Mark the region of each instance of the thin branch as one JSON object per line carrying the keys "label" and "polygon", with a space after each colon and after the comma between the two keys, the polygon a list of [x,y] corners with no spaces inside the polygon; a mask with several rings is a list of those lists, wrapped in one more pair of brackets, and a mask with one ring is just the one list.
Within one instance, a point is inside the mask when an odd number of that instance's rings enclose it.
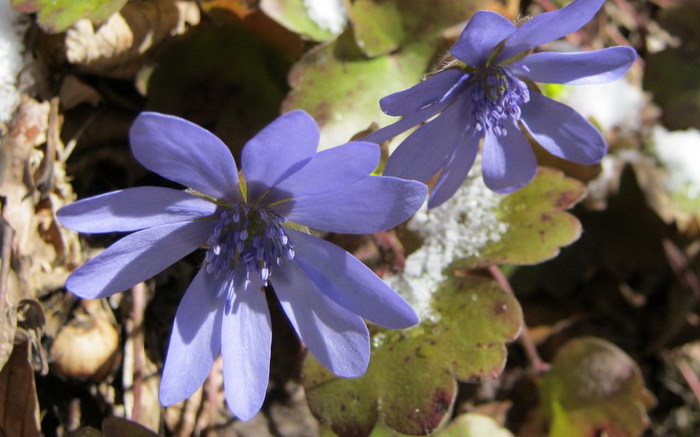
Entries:
{"label": "thin branch", "polygon": [[700,381],[697,376],[684,359],[678,359],[675,363],[686,382],[693,393],[699,405],[700,405]]}
{"label": "thin branch", "polygon": [[700,281],[698,277],[690,267],[688,259],[682,251],[668,238],[664,238],[662,241],[662,245],[669,265],[677,276],[682,286],[692,293],[696,300],[700,300]]}
{"label": "thin branch", "polygon": [[[537,373],[547,372],[551,367],[540,356],[535,344],[529,334],[529,331],[524,320],[519,341],[522,347],[523,347],[533,369]],[[499,266],[494,265],[489,266],[489,271],[493,277],[499,284],[502,288],[512,295],[514,295],[514,292],[508,280],[498,267]]]}
{"label": "thin branch", "polygon": [[132,341],[134,365],[133,370],[133,407],[131,420],[138,422],[142,405],[141,403],[142,395],[142,389],[144,381],[144,359],[143,355],[144,347],[143,318],[144,320],[146,286],[141,282],[132,287],[132,314],[133,328],[131,333]]}

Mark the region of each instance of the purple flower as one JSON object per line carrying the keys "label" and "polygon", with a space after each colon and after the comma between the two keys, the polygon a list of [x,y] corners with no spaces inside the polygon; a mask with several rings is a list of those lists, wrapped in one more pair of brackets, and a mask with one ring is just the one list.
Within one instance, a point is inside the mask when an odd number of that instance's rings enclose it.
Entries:
{"label": "purple flower", "polygon": [[369,175],[379,162],[379,149],[374,143],[354,142],[316,154],[319,137],[317,126],[308,114],[296,110],[277,119],[246,144],[242,154],[242,176],[228,148],[213,134],[181,118],[154,113],[141,113],[130,130],[131,148],[137,160],[150,170],[191,189],[185,191],[156,187],[129,188],[78,201],[57,211],[62,224],[77,231],[91,233],[134,231],[73,272],[67,280],[67,288],[79,296],[92,299],[106,297],[150,278],[200,246],[207,247],[203,265],[186,292],[176,314],[160,390],[160,401],[167,406],[187,398],[204,382],[218,353],[222,353],[226,398],[233,413],[247,421],[261,408],[268,382],[271,338],[270,318],[263,286],[271,284],[291,324],[316,359],[341,377],[357,377],[366,371],[370,353],[368,330],[362,318],[392,329],[407,328],[419,320],[409,305],[357,259],[339,247],[301,231],[305,226],[322,231],[364,234],[392,228],[407,219],[423,204],[427,189],[422,183]]}
{"label": "purple flower", "polygon": [[601,161],[607,147],[601,133],[569,107],[548,98],[528,87],[528,81],[567,84],[590,84],[610,82],[622,76],[636,59],[636,52],[628,47],[614,47],[596,51],[576,53],[530,52],[539,45],[554,40],[578,29],[593,17],[606,0],[576,0],[561,10],[540,14],[517,27],[496,12],[480,11],[473,16],[451,50],[451,54],[466,65],[438,72],[412,88],[384,97],[379,103],[386,114],[405,118],[364,138],[365,141],[382,142],[437,115],[410,135],[389,158],[383,174],[404,178],[424,181],[441,172],[427,205],[432,208],[439,205],[453,195],[465,178],[475,159],[481,138],[484,138],[482,165],[485,184],[498,194],[512,192],[526,185],[537,171],[535,156],[522,130],[528,133],[551,154],[580,164],[592,164]]}

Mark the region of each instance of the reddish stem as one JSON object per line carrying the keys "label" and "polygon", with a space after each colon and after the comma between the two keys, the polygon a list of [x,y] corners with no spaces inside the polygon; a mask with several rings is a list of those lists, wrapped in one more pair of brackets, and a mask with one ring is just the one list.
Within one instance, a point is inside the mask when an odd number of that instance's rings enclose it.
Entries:
{"label": "reddish stem", "polygon": [[144,375],[143,353],[144,349],[143,326],[143,322],[145,307],[145,285],[142,281],[132,288],[132,317],[133,321],[132,340],[134,362],[133,389],[133,401],[132,420],[138,422],[141,406],[141,397]]}
{"label": "reddish stem", "polygon": [[[519,339],[520,344],[523,347],[533,369],[537,373],[542,373],[548,371],[551,367],[540,356],[535,344],[529,334],[529,331],[525,322],[523,321],[522,329]],[[495,265],[491,265],[488,269],[493,277],[505,291],[514,296],[514,292],[508,280],[498,267]]]}
{"label": "reddish stem", "polygon": [[688,364],[684,359],[679,359],[681,360],[676,361],[676,365],[689,387],[693,393],[699,405],[700,405],[700,381]]}

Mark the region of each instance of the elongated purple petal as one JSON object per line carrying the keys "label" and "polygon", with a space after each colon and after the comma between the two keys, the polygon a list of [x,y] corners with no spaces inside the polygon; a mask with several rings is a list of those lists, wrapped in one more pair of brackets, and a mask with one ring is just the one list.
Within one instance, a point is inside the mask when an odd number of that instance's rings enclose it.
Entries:
{"label": "elongated purple petal", "polygon": [[467,64],[474,67],[483,67],[497,45],[507,38],[514,32],[516,28],[508,19],[497,13],[489,11],[478,11],[472,17],[466,26],[459,38],[450,51],[452,55]]}
{"label": "elongated purple petal", "polygon": [[497,136],[492,133],[488,132],[485,137],[483,152],[483,160],[482,164],[484,181],[488,188],[497,193],[510,193],[523,187],[534,177],[537,167],[536,159],[529,143],[520,131],[510,123],[506,123],[507,136]]}
{"label": "elongated purple petal", "polygon": [[391,177],[370,176],[346,188],[315,196],[302,197],[280,205],[292,209],[284,214],[289,220],[323,231],[358,234],[366,234],[393,228],[407,219],[422,205],[428,188],[422,183]]}
{"label": "elongated purple petal", "polygon": [[201,386],[208,375],[221,348],[221,331],[226,283],[201,269],[188,288],[177,310],[171,336],[159,391],[159,397],[163,405],[168,406],[188,398]]}
{"label": "elongated purple petal", "polygon": [[596,51],[576,53],[566,53],[544,52],[534,54],[526,57],[521,62],[529,71],[517,74],[519,77],[542,83],[555,83],[579,85],[607,83],[616,80],[624,75],[634,62],[637,56],[636,51],[629,47],[612,47]]}
{"label": "elongated purple petal", "polygon": [[547,42],[555,40],[575,31],[591,20],[602,6],[605,0],[575,0],[560,10],[544,13],[536,16],[519,26],[506,42],[497,58],[499,62],[507,59],[521,52],[527,51]]}
{"label": "elongated purple petal", "polygon": [[277,272],[273,278],[273,287],[288,318],[299,336],[317,360],[335,374],[342,377],[356,377],[364,374],[368,366],[370,353],[369,334],[366,326],[360,317],[344,309],[329,298],[309,279],[304,271],[294,262],[288,262],[281,271]]}
{"label": "elongated purple petal", "polygon": [[155,187],[136,187],[80,200],[63,207],[57,211],[57,217],[62,225],[79,232],[88,233],[119,232],[128,232],[161,225],[184,222],[212,215],[217,207],[211,202],[182,191],[167,188]]}
{"label": "elongated purple petal", "polygon": [[269,203],[287,198],[314,195],[333,191],[347,186],[367,176],[378,166],[380,157],[379,147],[375,143],[361,142],[351,142],[344,145],[332,148],[318,153],[309,163],[277,185],[274,191],[265,197],[265,202]]}
{"label": "elongated purple petal", "polygon": [[306,164],[313,158],[319,143],[319,132],[315,121],[305,111],[297,110],[282,115],[267,126],[246,144],[242,152],[242,170],[247,183],[249,199],[257,199],[268,189],[273,187],[298,170]]}
{"label": "elongated purple petal", "polygon": [[240,199],[238,184],[237,168],[229,149],[215,135],[192,123],[178,117],[144,111],[137,117],[130,130],[130,140],[133,153],[137,160],[148,169],[168,179],[213,197],[233,202]]}
{"label": "elongated purple petal", "polygon": [[264,400],[268,383],[271,351],[271,322],[264,291],[252,288],[247,290],[234,290],[234,299],[225,313],[222,331],[222,353],[225,395],[230,409],[240,420],[247,420],[253,417],[260,409]]}
{"label": "elongated purple petal", "polygon": [[102,298],[127,289],[157,274],[204,243],[212,232],[216,222],[212,220],[186,223],[178,223],[149,228],[124,237],[76,270],[67,278],[66,287],[80,297],[92,299]]}
{"label": "elongated purple petal", "polygon": [[347,310],[379,325],[392,329],[402,329],[415,325],[420,320],[410,306],[372,271],[352,255],[337,246],[324,240],[290,229],[286,231],[295,247],[296,255],[295,260],[316,286],[336,303]]}
{"label": "elongated purple petal", "polygon": [[466,74],[456,69],[448,69],[428,77],[424,80],[411,88],[398,92],[392,94],[381,99],[380,104],[382,111],[388,115],[397,116],[402,116],[412,113],[442,100],[445,96],[459,81]]}
{"label": "elongated purple petal", "polygon": [[599,162],[604,156],[607,150],[607,146],[603,137],[596,128],[573,109],[537,93],[531,93],[530,102],[522,106],[522,116],[521,120],[534,139],[550,153],[566,160],[587,165]]}
{"label": "elongated purple petal", "polygon": [[464,181],[474,162],[479,146],[480,136],[473,135],[466,138],[466,144],[460,144],[455,150],[448,160],[439,179],[430,195],[428,203],[428,208],[432,209],[440,205],[450,198],[457,191]]}
{"label": "elongated purple petal", "polygon": [[[438,103],[425,107],[404,117],[400,120],[390,125],[384,127],[360,139],[362,141],[371,142],[379,144],[392,138],[417,125],[429,119],[442,111],[446,108],[453,102],[454,98],[447,98]],[[459,93],[450,93],[451,96],[455,96]]]}
{"label": "elongated purple petal", "polygon": [[454,103],[441,114],[431,121],[420,127],[407,138],[400,145],[390,156],[384,170],[384,175],[421,181],[425,181],[431,178],[444,165],[446,158],[451,155],[455,148],[466,141],[465,136],[468,135],[467,122],[469,115],[466,105],[467,99],[463,98]]}

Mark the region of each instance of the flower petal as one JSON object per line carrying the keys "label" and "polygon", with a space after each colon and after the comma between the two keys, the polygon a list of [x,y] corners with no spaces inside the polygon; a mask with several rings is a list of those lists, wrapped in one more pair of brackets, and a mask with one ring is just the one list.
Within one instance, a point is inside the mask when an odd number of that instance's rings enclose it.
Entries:
{"label": "flower petal", "polygon": [[274,289],[287,316],[299,336],[317,360],[336,375],[343,377],[358,377],[366,371],[370,357],[369,334],[366,326],[360,317],[346,310],[334,302],[317,288],[295,261],[285,263],[283,270],[277,271],[272,279]]}
{"label": "flower petal", "polygon": [[177,117],[151,112],[143,112],[135,120],[129,132],[132,151],[137,160],[148,169],[166,178],[210,196],[234,202],[240,199],[238,184],[237,167],[228,147],[210,132],[186,120]]}
{"label": "flower petal", "polygon": [[130,288],[136,284],[152,277],[191,252],[205,242],[213,230],[216,220],[185,223],[178,223],[149,228],[129,235],[116,242],[100,254],[77,269],[67,279],[66,286],[69,290],[80,297],[92,299],[102,298],[123,290]]}
{"label": "flower petal", "polygon": [[519,77],[542,83],[555,83],[579,85],[607,83],[616,80],[624,75],[634,62],[637,56],[636,51],[629,47],[613,47],[590,52],[572,53],[541,52],[526,57],[521,62],[529,71],[518,73]]}
{"label": "flower petal", "polygon": [[[408,114],[400,120],[394,123],[384,127],[364,137],[359,140],[379,144],[392,138],[417,125],[429,119],[442,111],[450,105],[454,99],[448,98],[436,103],[425,107],[415,112]],[[459,93],[450,93],[451,96]]]}
{"label": "flower petal", "polygon": [[419,319],[408,303],[395,292],[365,265],[343,249],[327,241],[291,229],[286,231],[294,245],[296,255],[295,260],[316,286],[327,296],[340,306],[376,324],[392,329],[403,329],[417,324]]}
{"label": "flower petal", "polygon": [[265,197],[265,202],[270,203],[287,198],[320,194],[330,192],[348,186],[369,175],[379,165],[380,153],[379,148],[375,143],[361,142],[351,142],[346,144],[323,151],[315,155],[309,163],[277,185],[273,191]]}
{"label": "flower petal", "polygon": [[482,164],[484,181],[488,188],[497,193],[510,193],[523,187],[534,177],[537,167],[536,159],[529,143],[520,131],[512,123],[504,123],[508,135],[498,136],[490,132],[486,134],[484,143]]}
{"label": "flower petal", "polygon": [[457,41],[450,50],[451,54],[465,63],[474,67],[480,67],[484,66],[495,48],[515,31],[516,27],[507,19],[498,13],[483,10],[475,13],[467,24]]}
{"label": "flower petal", "polygon": [[518,54],[532,49],[547,42],[555,40],[576,31],[593,18],[606,0],[575,0],[562,9],[537,15],[517,28],[513,34],[508,38],[498,56],[496,61],[500,62]]}
{"label": "flower petal", "polygon": [[264,291],[250,287],[248,290],[234,290],[234,299],[224,316],[222,332],[222,351],[225,394],[230,409],[240,420],[247,420],[253,417],[260,409],[264,400],[268,383],[271,352],[271,322]]}
{"label": "flower petal", "polygon": [[369,176],[346,188],[315,196],[302,197],[275,207],[289,220],[323,231],[359,234],[367,234],[393,228],[407,219],[422,205],[428,189],[423,183],[391,177]]}
{"label": "flower petal", "polygon": [[445,166],[439,179],[430,195],[427,208],[431,209],[440,205],[454,195],[464,181],[474,162],[479,146],[480,136],[476,135],[472,135],[466,139],[466,144],[460,144],[455,150]]}
{"label": "flower petal", "polygon": [[521,106],[522,114],[521,121],[537,142],[550,153],[565,160],[588,165],[597,163],[603,158],[607,150],[607,145],[602,135],[596,128],[573,109],[537,93],[531,93],[529,102]]}
{"label": "flower petal", "polygon": [[249,200],[258,199],[262,194],[282,181],[301,168],[313,158],[319,143],[319,130],[313,118],[305,112],[300,110],[295,110],[281,116],[268,125],[246,144],[242,152],[242,168],[247,186]]}
{"label": "flower petal", "polygon": [[191,221],[195,219],[212,215],[215,211],[217,205],[206,200],[183,191],[158,187],[137,187],[124,190],[116,191],[93,197],[83,199],[63,207],[57,211],[57,217],[62,225],[79,232],[88,233],[117,232],[128,232],[161,225]]}
{"label": "flower petal", "polygon": [[448,69],[427,77],[426,79],[414,86],[405,90],[394,93],[385,97],[380,100],[380,104],[382,111],[388,115],[397,116],[402,116],[419,110],[427,106],[441,101],[450,90],[458,83],[465,73],[455,69]]}
{"label": "flower petal", "polygon": [[162,404],[168,406],[188,398],[201,386],[211,370],[213,363],[221,348],[221,332],[223,308],[225,300],[220,297],[225,294],[222,288],[226,287],[225,281],[219,281],[212,275],[201,269],[191,283],[178,307],[174,322],[159,391],[159,397]]}
{"label": "flower petal", "polygon": [[420,127],[401,143],[397,149],[390,155],[384,170],[383,175],[422,181],[427,181],[444,165],[446,158],[450,156],[458,145],[463,144],[468,133],[467,122],[469,115],[466,103],[468,99],[462,98],[453,104],[434,119]]}

